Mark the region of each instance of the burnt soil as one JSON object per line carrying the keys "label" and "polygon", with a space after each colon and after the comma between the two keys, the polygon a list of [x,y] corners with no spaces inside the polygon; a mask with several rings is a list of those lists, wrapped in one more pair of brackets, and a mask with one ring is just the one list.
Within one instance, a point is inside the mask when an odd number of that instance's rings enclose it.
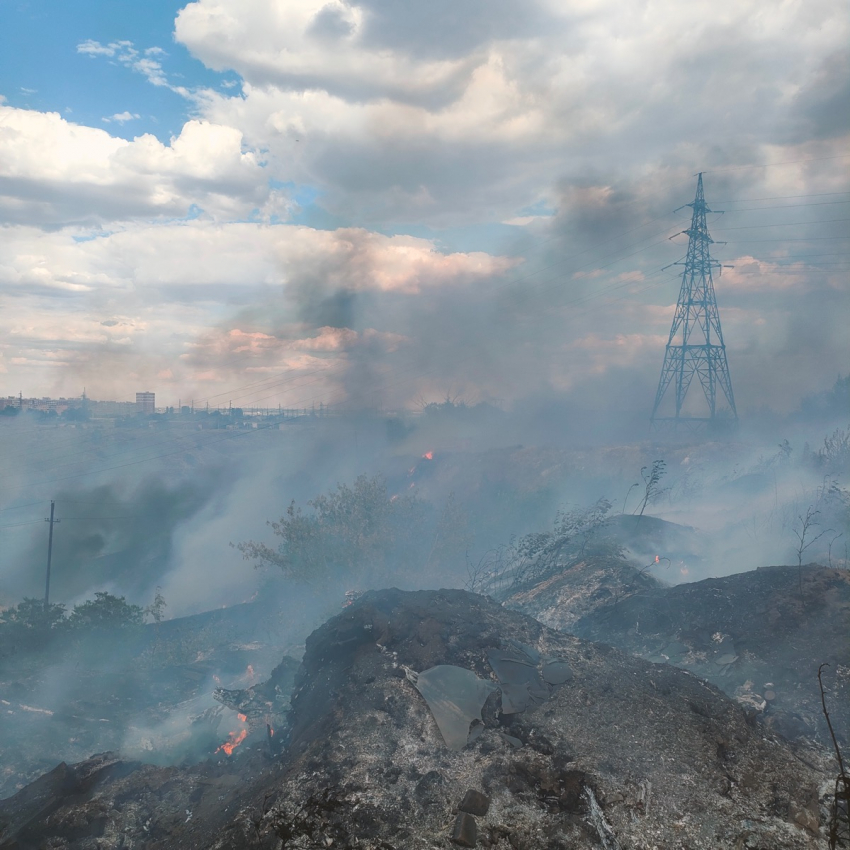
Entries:
{"label": "burnt soil", "polygon": [[[823,682],[833,725],[843,748],[850,738],[850,575],[847,571],[812,565],[802,567],[778,566],[672,587],[648,587],[607,607],[599,607],[570,623],[567,629],[584,638],[607,643],[651,661],[678,666],[718,686],[747,709],[756,712],[770,729],[792,739],[810,738],[833,748],[823,714],[817,675],[819,666],[824,663]],[[576,583],[571,584],[573,593],[580,593]]]}
{"label": "burnt soil", "polygon": [[[0,805],[0,849],[71,848],[371,848],[389,850],[449,847],[460,818],[462,845],[513,850],[559,850],[569,848],[711,848],[826,848],[823,832],[833,769],[821,751],[780,739],[717,688],[670,664],[656,664],[550,629],[487,598],[457,590],[408,592],[386,590],[369,593],[310,635],[297,680],[283,749],[255,735],[229,757],[185,767],[145,766],[105,754],[72,767],[63,764]],[[410,682],[405,668],[420,672],[439,664],[457,665],[493,681],[487,651],[516,647],[514,641],[570,664],[572,679],[549,689],[549,697],[537,709],[502,716],[498,691],[484,704],[484,733],[460,751],[449,751],[424,700]],[[489,805],[459,817],[458,808],[470,789],[487,796]]]}

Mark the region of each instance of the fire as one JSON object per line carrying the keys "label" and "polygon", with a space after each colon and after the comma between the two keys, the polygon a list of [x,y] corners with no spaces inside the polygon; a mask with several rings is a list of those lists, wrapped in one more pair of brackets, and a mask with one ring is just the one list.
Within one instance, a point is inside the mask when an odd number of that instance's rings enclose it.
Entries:
{"label": "fire", "polygon": [[247,721],[247,716],[244,714],[240,713],[237,715],[240,721],[244,723]]}
{"label": "fire", "polygon": [[428,460],[433,460],[433,450],[429,450],[429,451],[424,454],[423,454],[422,458]]}
{"label": "fire", "polygon": [[239,732],[230,732],[229,735],[230,740],[221,745],[215,752],[224,751],[228,756],[232,755],[234,749],[244,741],[248,733],[247,729],[244,729]]}
{"label": "fire", "polygon": [[656,555],[655,558],[655,562],[656,564],[660,563],[660,556]]}

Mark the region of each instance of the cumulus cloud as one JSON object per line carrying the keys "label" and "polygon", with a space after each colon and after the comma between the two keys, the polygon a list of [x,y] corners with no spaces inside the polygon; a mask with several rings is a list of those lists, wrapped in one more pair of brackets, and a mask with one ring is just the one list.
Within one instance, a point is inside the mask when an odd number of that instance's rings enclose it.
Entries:
{"label": "cumulus cloud", "polygon": [[185,217],[193,204],[212,217],[239,218],[270,200],[266,177],[257,154],[243,149],[241,132],[233,127],[200,120],[187,121],[180,134],[166,146],[148,133],[129,141],[109,135],[106,131],[69,122],[56,113],[44,113],[0,105],[0,213],[5,221],[55,226],[113,221],[139,217]]}
{"label": "cumulus cloud", "polygon": [[581,179],[589,169],[604,170],[610,179],[681,165],[690,169],[716,164],[766,161],[771,145],[785,146],[818,139],[827,145],[847,136],[848,126],[836,104],[848,93],[841,70],[849,24],[830,2],[785,6],[766,17],[756,0],[723,7],[668,2],[626,10],[616,2],[574,4],[501,2],[401,4],[370,0],[326,3],[322,0],[301,0],[273,8],[258,0],[195,0],[178,13],[175,37],[212,69],[235,69],[245,80],[240,98],[208,93],[203,108],[208,117],[242,128],[251,144],[266,148],[288,178],[322,186],[329,209],[358,222],[396,220],[437,223],[512,219],[520,208],[550,196],[556,181]]}
{"label": "cumulus cloud", "polygon": [[[678,289],[676,270],[659,271],[684,253],[688,212],[669,214],[692,197],[694,171],[706,168],[710,204],[721,198],[727,215],[710,220],[718,257],[731,266],[717,284],[733,379],[741,406],[798,398],[822,368],[846,356],[846,308],[840,304],[841,271],[822,256],[827,247],[843,257],[842,224],[824,223],[821,206],[785,214],[782,199],[847,190],[846,19],[826,0],[765,11],[755,0],[726,5],[673,3],[627,8],[610,0],[564,4],[510,0],[406,4],[372,0],[194,0],[177,14],[174,38],[210,69],[235,71],[243,80],[238,92],[175,88],[163,70],[161,48],[139,49],[131,41],[82,42],[79,53],[118,64],[183,94],[195,115],[168,145],[146,135],[129,142],[51,115],[0,106],[0,212],[7,221],[0,290],[19,307],[0,344],[4,364],[21,359],[33,370],[51,362],[88,386],[118,387],[130,373],[184,395],[283,371],[294,377],[283,398],[356,399],[394,405],[454,392],[507,404],[571,392],[590,403],[652,396]],[[287,188],[308,186],[328,230],[285,224],[299,209]],[[63,319],[54,323],[40,320],[47,304]],[[787,384],[772,379],[780,361]]]}

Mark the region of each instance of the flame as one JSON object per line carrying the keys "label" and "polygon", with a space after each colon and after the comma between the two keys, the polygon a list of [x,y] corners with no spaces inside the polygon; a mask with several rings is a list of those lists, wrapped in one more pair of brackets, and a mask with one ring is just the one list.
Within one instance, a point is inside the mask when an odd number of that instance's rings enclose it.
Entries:
{"label": "flame", "polygon": [[430,450],[423,454],[422,458],[428,460],[433,460],[433,450]]}
{"label": "flame", "polygon": [[655,564],[660,563],[660,556],[656,555],[655,558]]}
{"label": "flame", "polygon": [[274,728],[270,726],[269,729],[269,733],[270,737],[274,737],[275,733],[275,732]]}
{"label": "flame", "polygon": [[216,753],[223,751],[229,756],[232,755],[234,749],[244,741],[248,733],[247,729],[244,729],[239,732],[230,732],[229,735],[230,740],[226,742],[216,749]]}
{"label": "flame", "polygon": [[237,715],[240,721],[244,723],[247,721],[247,716],[244,714],[240,713]]}

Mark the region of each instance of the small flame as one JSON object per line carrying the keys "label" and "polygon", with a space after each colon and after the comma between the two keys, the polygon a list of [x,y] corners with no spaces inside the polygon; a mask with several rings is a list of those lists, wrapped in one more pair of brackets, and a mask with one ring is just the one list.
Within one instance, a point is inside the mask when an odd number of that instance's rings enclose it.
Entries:
{"label": "small flame", "polygon": [[232,755],[234,749],[244,741],[248,733],[247,729],[244,729],[239,732],[230,732],[229,735],[230,740],[226,742],[216,749],[216,753],[223,751],[229,756]]}
{"label": "small flame", "polygon": [[240,721],[244,723],[247,721],[247,717],[245,714],[239,713],[238,712],[238,717]]}
{"label": "small flame", "polygon": [[422,458],[428,460],[433,460],[433,450],[429,450],[429,451],[424,454],[423,454]]}
{"label": "small flame", "polygon": [[275,733],[275,732],[274,728],[270,726],[269,729],[269,733],[270,737],[274,737]]}
{"label": "small flame", "polygon": [[655,564],[660,563],[660,556],[656,555],[655,558]]}

